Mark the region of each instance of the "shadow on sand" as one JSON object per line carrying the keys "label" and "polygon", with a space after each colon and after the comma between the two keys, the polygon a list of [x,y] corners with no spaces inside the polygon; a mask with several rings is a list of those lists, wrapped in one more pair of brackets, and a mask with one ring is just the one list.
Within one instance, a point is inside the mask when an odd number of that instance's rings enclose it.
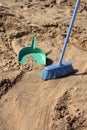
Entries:
{"label": "shadow on sand", "polygon": [[76,68],[74,72],[75,73],[70,74],[76,76],[83,75],[87,75],[87,72],[79,73],[77,72],[79,72]]}

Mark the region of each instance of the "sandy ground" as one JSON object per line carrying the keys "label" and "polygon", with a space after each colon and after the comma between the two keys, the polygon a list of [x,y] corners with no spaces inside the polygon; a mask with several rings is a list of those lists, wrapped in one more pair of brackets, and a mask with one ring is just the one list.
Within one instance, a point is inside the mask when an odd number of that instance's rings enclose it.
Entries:
{"label": "sandy ground", "polygon": [[76,73],[67,77],[48,81],[43,81],[39,76],[44,67],[44,66],[40,65],[36,65],[32,58],[30,57],[27,64],[23,65],[19,64],[17,58],[18,53],[20,49],[31,44],[31,40],[33,36],[37,36],[37,47],[43,49],[47,55],[47,65],[57,63],[61,50],[66,35],[70,20],[72,15],[76,0],[30,0],[12,0],[14,1],[8,0],[0,0],[0,130],[87,130],[87,0],[82,0],[78,12],[72,32],[69,41],[64,59],[64,61],[72,61],[73,66],[76,70]]}

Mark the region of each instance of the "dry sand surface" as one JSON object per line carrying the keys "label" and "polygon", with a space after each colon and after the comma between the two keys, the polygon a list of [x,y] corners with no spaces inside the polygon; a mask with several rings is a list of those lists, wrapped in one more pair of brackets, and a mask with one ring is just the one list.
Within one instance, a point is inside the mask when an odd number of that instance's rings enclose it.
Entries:
{"label": "dry sand surface", "polygon": [[47,81],[43,81],[39,76],[44,67],[44,66],[40,65],[36,65],[32,58],[30,57],[27,64],[23,65],[19,64],[17,58],[18,53],[20,49],[31,44],[31,38],[36,35],[37,39],[37,46],[45,51],[47,55],[47,65],[57,63],[66,34],[76,1],[77,0],[0,0],[0,130],[87,130],[87,0],[81,0],[81,2],[71,35],[69,41],[65,55],[64,61],[72,61],[73,67],[77,70],[76,73],[70,76],[63,78],[52,80]]}

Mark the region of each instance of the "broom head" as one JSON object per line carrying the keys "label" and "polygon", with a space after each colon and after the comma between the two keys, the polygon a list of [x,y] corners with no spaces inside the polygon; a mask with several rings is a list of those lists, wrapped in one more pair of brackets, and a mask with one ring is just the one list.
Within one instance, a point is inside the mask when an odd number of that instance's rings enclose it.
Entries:
{"label": "broom head", "polygon": [[40,75],[40,77],[44,80],[54,79],[67,76],[75,72],[75,70],[74,70],[71,62],[63,62],[62,64],[58,64],[50,65],[46,67],[45,68]]}

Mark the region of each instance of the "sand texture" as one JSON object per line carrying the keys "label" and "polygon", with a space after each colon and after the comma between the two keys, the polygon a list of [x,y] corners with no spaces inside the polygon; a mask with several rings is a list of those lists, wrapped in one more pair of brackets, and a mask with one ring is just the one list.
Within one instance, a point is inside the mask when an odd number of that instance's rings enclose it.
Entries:
{"label": "sand texture", "polygon": [[43,81],[39,76],[43,69],[44,69],[44,65],[37,65],[31,56],[27,59],[27,64],[23,65],[18,62],[18,53],[21,48],[26,47],[31,45],[31,40],[34,35],[37,39],[37,47],[42,49],[46,54],[47,58],[46,65],[54,64],[58,62],[59,57],[66,35],[69,25],[74,8],[76,0],[17,0],[0,0],[0,130],[87,130],[87,0],[81,0],[81,2],[69,41],[63,61],[71,61],[76,72],[69,76],[58,79]]}

